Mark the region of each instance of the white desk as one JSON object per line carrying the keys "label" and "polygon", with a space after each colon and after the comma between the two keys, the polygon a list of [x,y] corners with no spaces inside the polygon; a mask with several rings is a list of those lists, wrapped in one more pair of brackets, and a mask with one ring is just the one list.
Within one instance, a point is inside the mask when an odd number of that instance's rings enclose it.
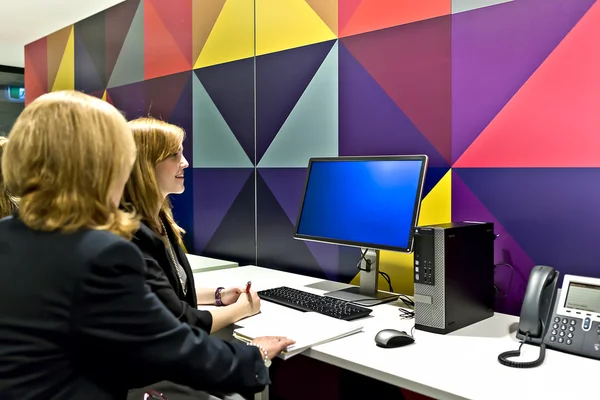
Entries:
{"label": "white desk", "polygon": [[190,254],[186,254],[192,270],[194,273],[211,271],[232,268],[238,267],[238,263],[234,262],[211,258],[195,255]]}
{"label": "white desk", "polygon": [[[596,399],[600,394],[595,380],[600,374],[600,361],[570,355],[547,349],[545,364],[533,369],[516,369],[503,366],[496,360],[499,353],[509,350],[516,350],[519,345],[514,335],[518,317],[501,314],[448,335],[439,335],[415,330],[416,344],[394,349],[383,349],[376,346],[373,339],[380,329],[393,328],[410,332],[415,320],[400,320],[398,309],[400,302],[375,306],[372,315],[364,320],[365,327],[363,332],[307,350],[303,355],[437,399],[499,400],[514,399],[548,400],[559,399]],[[251,280],[253,289],[258,290],[284,285],[316,293],[324,291],[304,286],[327,281],[253,266],[202,273],[203,285],[225,284],[236,285]],[[261,303],[263,314],[276,316],[297,311],[265,301]],[[533,346],[523,346],[521,360],[535,360],[540,349]],[[244,326],[244,320],[237,324]]]}

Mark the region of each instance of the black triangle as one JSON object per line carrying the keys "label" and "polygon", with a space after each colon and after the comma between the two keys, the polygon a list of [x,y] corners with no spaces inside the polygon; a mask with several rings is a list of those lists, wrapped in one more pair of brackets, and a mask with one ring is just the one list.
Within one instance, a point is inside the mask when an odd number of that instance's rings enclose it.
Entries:
{"label": "black triangle", "polygon": [[103,12],[94,15],[82,21],[78,22],[74,25],[75,49],[75,89],[88,92],[105,89],[107,85],[106,68],[106,22],[105,13]]}
{"label": "black triangle", "polygon": [[255,195],[254,178],[256,170],[249,177],[245,184],[202,253],[203,256],[221,259],[225,259],[236,262],[241,265],[254,265],[256,261],[255,244],[255,220],[254,216],[255,200]]}
{"label": "black triangle", "polygon": [[257,179],[257,230],[258,236],[257,245],[257,262],[260,266],[319,278],[327,279],[326,275],[306,245],[302,242],[293,238],[294,227],[259,173]]}

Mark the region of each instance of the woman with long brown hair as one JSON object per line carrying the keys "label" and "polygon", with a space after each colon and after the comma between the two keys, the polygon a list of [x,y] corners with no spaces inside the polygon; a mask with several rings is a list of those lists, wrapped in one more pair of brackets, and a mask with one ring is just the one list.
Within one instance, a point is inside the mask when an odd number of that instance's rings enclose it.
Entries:
{"label": "woman with long brown hair", "polygon": [[[210,332],[214,332],[239,320],[258,312],[260,308],[260,300],[255,291],[249,296],[239,296],[245,289],[241,287],[196,288],[192,271],[182,246],[182,236],[184,232],[174,220],[168,195],[181,194],[184,190],[184,174],[189,165],[183,154],[183,143],[185,132],[180,127],[146,116],[129,122],[137,148],[137,158],[124,191],[123,207],[141,217],[141,226],[132,239],[144,256],[147,266],[147,283],[171,312],[182,321]],[[215,304],[221,306],[208,311],[198,310],[197,304]]]}
{"label": "woman with long brown hair", "polygon": [[122,115],[110,104],[78,92],[50,92],[38,98],[25,108],[12,128],[2,161],[3,174],[8,190],[19,197],[19,211],[13,216],[0,220],[0,344],[0,390],[4,398],[25,400],[34,399],[125,399],[128,389],[168,380],[200,390],[228,392],[259,392],[269,381],[266,363],[292,342],[284,338],[260,338],[252,346],[218,340],[201,330],[178,321],[149,289],[144,280],[145,263],[139,251],[129,240],[139,228],[138,220],[118,207],[135,158],[136,148],[130,129]]}

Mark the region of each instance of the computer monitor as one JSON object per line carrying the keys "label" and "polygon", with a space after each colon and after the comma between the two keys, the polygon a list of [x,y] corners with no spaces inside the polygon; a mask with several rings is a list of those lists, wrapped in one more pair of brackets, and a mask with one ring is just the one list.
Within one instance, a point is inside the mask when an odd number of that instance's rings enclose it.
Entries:
{"label": "computer monitor", "polygon": [[371,305],[393,300],[399,296],[377,290],[379,267],[379,250],[386,250],[408,253],[412,252],[414,229],[417,223],[428,161],[427,155],[344,157],[310,158],[303,197],[299,210],[294,238],[298,239],[363,248],[360,263],[361,267],[360,286],[327,293],[324,295],[345,300]]}

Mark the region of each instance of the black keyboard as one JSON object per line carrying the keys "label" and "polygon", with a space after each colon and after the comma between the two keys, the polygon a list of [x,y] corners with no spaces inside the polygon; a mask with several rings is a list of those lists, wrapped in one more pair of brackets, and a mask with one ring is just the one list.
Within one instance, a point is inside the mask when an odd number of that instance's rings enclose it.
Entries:
{"label": "black keyboard", "polygon": [[371,309],[355,305],[348,302],[303,291],[283,286],[275,288],[259,291],[258,294],[261,299],[265,300],[298,310],[308,312],[316,312],[334,318],[348,321],[368,316],[372,311]]}

